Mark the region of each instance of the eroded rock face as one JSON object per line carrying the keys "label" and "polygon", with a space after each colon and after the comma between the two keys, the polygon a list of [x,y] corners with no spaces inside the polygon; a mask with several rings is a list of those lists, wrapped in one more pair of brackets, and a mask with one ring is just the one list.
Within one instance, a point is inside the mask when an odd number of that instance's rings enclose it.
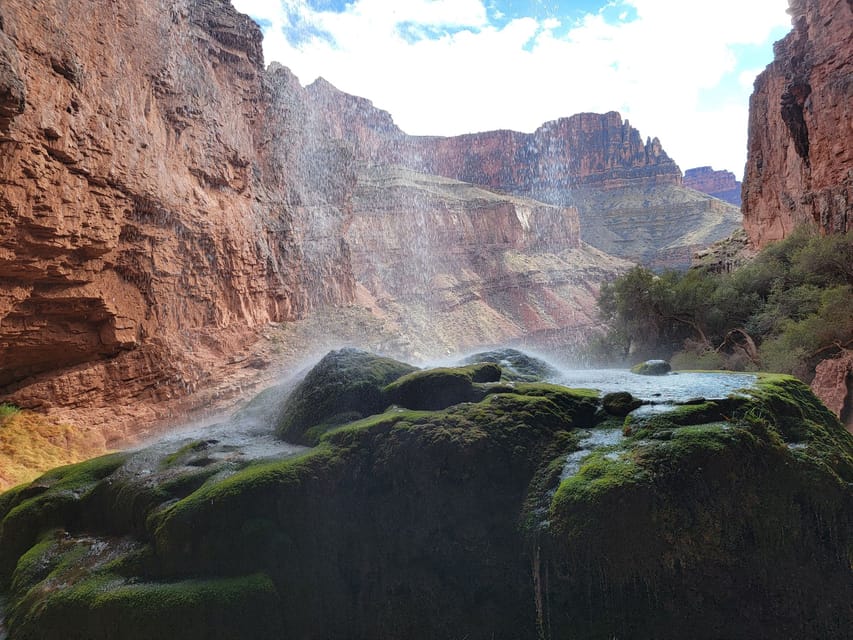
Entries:
{"label": "eroded rock face", "polygon": [[853,228],[853,42],[850,37],[853,26],[853,4],[848,0],[789,0],[794,30],[774,46],[775,59],[757,79],[750,103],[749,148],[744,185],[743,223],[752,243],[759,248],[784,237],[796,226],[803,223],[815,225],[823,233],[843,232]]}
{"label": "eroded rock face", "polygon": [[835,415],[839,417],[849,431],[853,432],[853,351],[844,350],[839,357],[825,360],[817,365],[814,378],[811,384],[811,389]]}
{"label": "eroded rock face", "polygon": [[389,114],[374,107],[369,101],[344,94],[320,79],[305,89],[324,130],[351,142],[359,159],[375,164],[396,165],[533,198],[560,207],[576,207],[580,217],[582,238],[594,246],[609,253],[657,267],[687,268],[694,252],[730,234],[740,226],[740,211],[682,187],[681,171],[656,138],[643,141],[638,131],[614,111],[604,114],[584,113],[546,123],[531,134],[502,130],[447,137],[407,136],[395,126]]}
{"label": "eroded rock face", "polygon": [[735,174],[727,170],[714,170],[710,165],[686,170],[683,179],[684,186],[713,196],[739,207],[741,203],[741,195],[742,183],[736,180]]}
{"label": "eroded rock face", "polygon": [[[109,405],[181,396],[221,374],[215,364],[250,342],[254,329],[269,322],[295,319],[317,305],[352,300],[355,286],[340,232],[346,214],[344,202],[355,181],[342,149],[304,144],[306,112],[300,86],[283,70],[263,71],[259,27],[222,0],[133,3],[46,2],[35,11],[31,2],[4,1],[0,34],[0,322],[0,388],[7,398],[22,405]],[[337,179],[318,192],[317,158]]]}
{"label": "eroded rock face", "polygon": [[410,351],[420,355],[452,353],[477,346],[524,340],[528,343],[562,342],[563,347],[591,332],[597,324],[596,297],[600,282],[630,267],[628,263],[598,251],[580,241],[578,214],[576,208],[551,206],[526,198],[512,196],[439,176],[422,174],[398,167],[366,168],[360,175],[353,202],[353,216],[346,233],[359,290],[359,301],[400,326],[400,333],[410,341]]}

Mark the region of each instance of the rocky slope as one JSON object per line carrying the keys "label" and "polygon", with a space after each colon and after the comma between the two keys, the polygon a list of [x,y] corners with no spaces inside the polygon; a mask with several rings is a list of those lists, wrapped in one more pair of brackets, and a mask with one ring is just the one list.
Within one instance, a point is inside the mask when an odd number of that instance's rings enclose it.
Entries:
{"label": "rocky slope", "polygon": [[[32,2],[4,1],[0,37],[0,259],[0,384],[5,398],[26,407],[131,407],[137,418],[157,419],[175,408],[168,401],[226,377],[236,369],[225,362],[255,339],[256,328],[271,322],[296,319],[319,304],[352,301],[355,287],[346,252],[340,241],[345,195],[355,182],[344,155],[332,145],[306,145],[305,113],[298,109],[300,88],[285,71],[263,71],[260,30],[221,0],[142,3],[47,2],[34,11]],[[328,165],[336,180],[317,189],[324,176],[313,171],[317,164]]]}
{"label": "rocky slope", "polygon": [[352,219],[344,236],[351,249],[353,270],[358,284],[358,301],[399,327],[398,333],[409,343],[408,353],[418,356],[453,353],[483,344],[505,344],[518,341],[565,350],[592,333],[597,325],[596,297],[600,283],[631,265],[597,250],[580,241],[578,212],[575,208],[544,205],[537,201],[496,192],[462,182],[397,167],[369,167],[360,174],[353,201]]}
{"label": "rocky slope", "polygon": [[725,170],[714,170],[710,165],[686,170],[683,177],[683,186],[708,194],[725,201],[740,208],[741,202],[742,183],[738,181],[732,172]]}
{"label": "rocky slope", "polygon": [[[64,638],[435,638],[684,638],[791,637],[822,640],[847,638],[852,620],[853,583],[847,555],[852,523],[853,438],[799,381],[782,376],[760,379],[741,395],[671,405],[639,416],[630,393],[608,395],[518,379],[548,369],[518,355],[498,354],[516,364],[502,368],[490,363],[412,372],[408,366],[349,350],[329,354],[293,392],[292,403],[310,396],[332,401],[279,408],[281,390],[272,389],[216,431],[52,471],[35,482],[0,496],[0,584],[9,632],[16,640]],[[271,440],[274,425],[284,417],[285,426],[320,444],[302,451]]]}
{"label": "rocky slope", "polygon": [[740,213],[736,207],[723,206],[711,198],[683,188],[680,168],[666,155],[658,138],[642,140],[638,131],[614,111],[604,114],[584,113],[546,123],[531,134],[503,130],[448,137],[409,137],[395,126],[389,114],[375,108],[369,101],[344,94],[321,79],[306,88],[314,112],[323,121],[322,128],[350,141],[360,159],[379,164],[393,164],[530,197],[559,206],[575,206],[580,213],[582,238],[595,247],[615,255],[655,266],[688,267],[693,252],[735,231],[740,225]]}
{"label": "rocky slope", "polygon": [[848,0],[789,0],[794,30],[774,46],[775,59],[755,81],[755,89],[750,101],[749,146],[744,184],[743,223],[752,242],[759,248],[786,235],[799,223],[813,224],[826,234],[853,229],[853,71],[853,4]]}

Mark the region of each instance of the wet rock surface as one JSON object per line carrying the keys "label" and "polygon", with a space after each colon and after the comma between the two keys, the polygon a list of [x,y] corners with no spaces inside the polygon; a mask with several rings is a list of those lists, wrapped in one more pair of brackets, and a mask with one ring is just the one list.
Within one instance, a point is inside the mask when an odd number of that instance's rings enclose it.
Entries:
{"label": "wet rock surface", "polygon": [[[283,389],[274,389],[210,430],[60,469],[0,496],[0,589],[7,598],[7,625],[14,638],[104,637],[120,628],[122,638],[178,637],[274,638],[284,636],[354,638],[510,638],[631,636],[665,638],[774,637],[845,638],[850,626],[849,603],[853,588],[845,550],[852,533],[853,438],[800,381],[784,376],[754,377],[740,395],[730,396],[718,377],[705,390],[718,390],[654,413],[607,417],[599,393],[542,382],[495,381],[495,364],[482,364],[407,373],[420,403],[446,388],[432,383],[466,376],[479,397],[436,409],[395,406],[324,432],[315,448],[250,449],[252,439],[273,437]],[[642,378],[658,385],[684,376]],[[581,372],[561,372],[562,378],[580,380]]]}
{"label": "wet rock surface", "polygon": [[662,360],[648,360],[632,367],[630,372],[640,375],[656,376],[669,374],[672,369],[668,361]]}

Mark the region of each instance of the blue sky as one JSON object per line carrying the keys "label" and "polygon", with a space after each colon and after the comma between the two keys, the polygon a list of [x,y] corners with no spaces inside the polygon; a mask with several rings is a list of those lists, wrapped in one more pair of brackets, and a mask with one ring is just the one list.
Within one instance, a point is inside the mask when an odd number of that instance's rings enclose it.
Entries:
{"label": "blue sky", "polygon": [[786,0],[568,0],[232,0],[235,7],[256,19],[264,31],[264,58],[289,66],[305,85],[321,76],[344,91],[370,99],[378,107],[389,111],[400,128],[411,134],[449,135],[502,128],[530,132],[546,121],[585,111],[619,111],[645,136],[659,137],[666,151],[685,169],[705,164],[742,174],[745,160],[748,100],[755,75],[772,59],[772,44],[791,29]]}

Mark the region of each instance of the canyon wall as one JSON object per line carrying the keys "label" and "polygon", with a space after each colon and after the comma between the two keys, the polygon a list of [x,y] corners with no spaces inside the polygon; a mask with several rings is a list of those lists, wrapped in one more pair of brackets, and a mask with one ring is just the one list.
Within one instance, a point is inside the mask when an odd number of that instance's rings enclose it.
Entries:
{"label": "canyon wall", "polygon": [[162,412],[167,399],[186,394],[227,373],[222,364],[253,339],[255,329],[269,322],[296,319],[318,305],[352,301],[354,282],[341,232],[347,193],[356,184],[345,151],[330,144],[308,144],[301,86],[283,69],[264,72],[259,27],[222,0],[196,0],[119,3],[51,0],[34,9],[30,2],[7,0],[0,10],[0,389],[5,399],[31,408],[149,404],[151,411]]}
{"label": "canyon wall", "polygon": [[638,131],[614,111],[603,114],[584,113],[548,122],[530,134],[501,130],[447,137],[408,136],[395,126],[389,114],[374,107],[369,101],[344,94],[322,79],[305,88],[322,132],[348,140],[361,161],[384,165],[392,164],[537,199],[556,206],[577,208],[580,217],[582,238],[598,249],[654,267],[687,268],[694,252],[740,228],[741,218],[739,209],[683,187],[681,170],[663,149],[658,138],[642,140]]}
{"label": "canyon wall", "polygon": [[326,134],[344,139],[351,143],[360,159],[372,163],[401,165],[418,171],[512,192],[536,195],[552,190],[562,190],[581,186],[620,187],[637,180],[658,184],[681,184],[681,171],[672,159],[666,154],[658,138],[642,140],[638,131],[616,112],[603,114],[583,113],[545,123],[531,134],[502,130],[447,137],[431,136],[408,136],[397,127],[388,113],[374,107],[370,101],[345,94],[321,78],[306,88],[310,104]]}
{"label": "canyon wall", "polygon": [[735,174],[726,170],[715,170],[709,166],[705,166],[685,170],[683,180],[684,186],[713,196],[736,206],[741,207],[741,197],[742,183],[736,180]]}
{"label": "canyon wall", "polygon": [[[617,114],[579,116],[548,125],[531,137],[508,132],[456,139],[411,138],[399,131],[389,115],[320,81],[304,89],[290,71],[275,62],[264,70],[259,27],[224,0],[193,0],[114,3],[53,0],[34,9],[31,3],[9,0],[0,9],[0,361],[0,400],[100,429],[108,447],[150,426],[232,397],[274,363],[274,354],[256,342],[270,323],[288,323],[329,308],[350,309],[354,341],[368,320],[351,309],[362,304],[378,321],[377,340],[396,334],[395,353],[422,354],[537,335],[559,341],[591,327],[598,283],[626,265],[579,243],[577,211],[470,189],[463,198],[450,180],[432,195],[421,178],[394,182],[402,174],[383,173],[384,186],[364,177],[364,160],[406,161],[420,170],[455,172],[486,184],[532,188],[531,171],[544,171],[566,183],[580,170],[599,180],[620,166],[629,173],[636,163],[677,182],[679,171],[651,140],[645,144]],[[427,300],[400,278],[425,276],[410,259],[433,225],[444,225],[444,237],[429,237],[437,272]],[[565,137],[594,138],[609,151],[558,168],[555,159]],[[424,232],[413,245],[406,236],[412,216]],[[502,164],[504,148],[515,149],[512,163],[492,166],[486,151]],[[365,226],[380,215],[388,238]],[[284,347],[295,363],[298,348]],[[396,242],[410,253],[393,253]]]}
{"label": "canyon wall", "polygon": [[845,232],[853,228],[853,38],[853,2],[849,0],[789,0],[794,30],[774,46],[775,59],[757,79],[750,102],[749,145],[743,192],[743,223],[752,243],[759,248],[784,237],[796,226],[803,223],[815,225],[823,233]]}
{"label": "canyon wall", "polygon": [[580,241],[578,210],[571,207],[556,207],[529,199],[495,192],[471,184],[402,168],[372,166],[361,172],[354,196],[352,219],[346,233],[359,292],[358,301],[398,327],[397,333],[408,342],[407,352],[417,356],[449,354],[483,345],[523,343],[565,353],[596,331],[598,324],[596,300],[600,283],[629,268],[630,263],[605,254]]}

